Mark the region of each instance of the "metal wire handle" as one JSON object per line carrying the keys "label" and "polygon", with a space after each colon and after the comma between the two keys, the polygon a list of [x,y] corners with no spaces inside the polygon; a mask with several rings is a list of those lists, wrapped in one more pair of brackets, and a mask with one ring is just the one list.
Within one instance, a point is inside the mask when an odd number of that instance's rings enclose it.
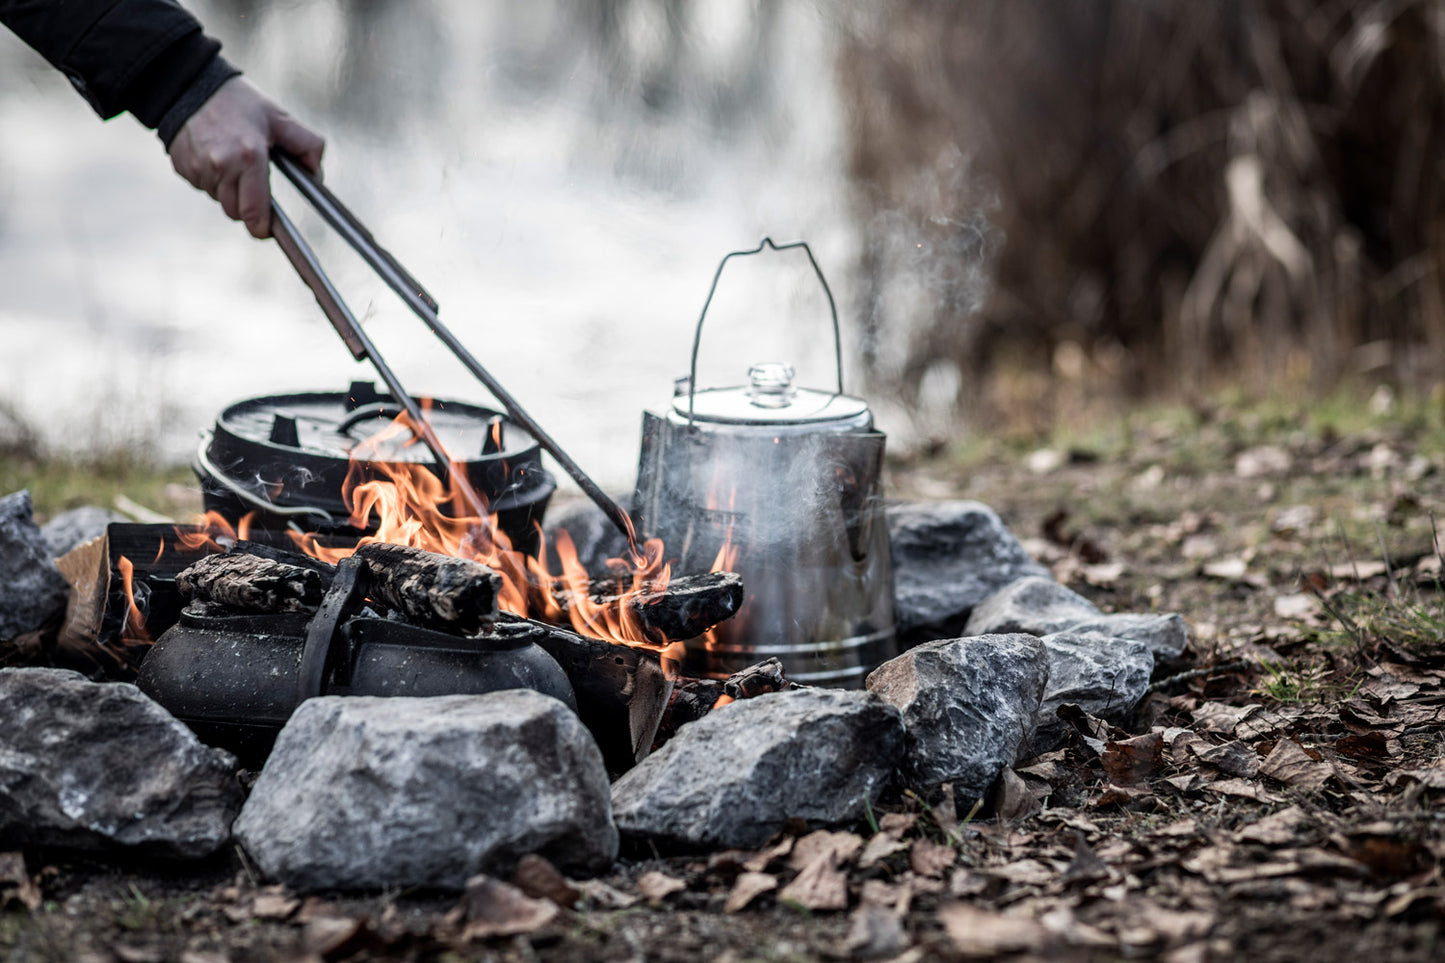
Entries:
{"label": "metal wire handle", "polygon": [[809,245],[802,240],[777,244],[769,237],[764,237],[756,248],[730,252],[723,257],[716,271],[697,324],[692,351],[688,387],[688,429],[693,427],[698,358],[703,325],[724,269],[731,258],[758,254],[768,249],[781,252],[789,249],[800,248],[805,252],[826,296],[831,314],[835,345],[835,360],[837,372],[837,394],[843,395],[843,375],[840,328],[835,300],[830,287]]}

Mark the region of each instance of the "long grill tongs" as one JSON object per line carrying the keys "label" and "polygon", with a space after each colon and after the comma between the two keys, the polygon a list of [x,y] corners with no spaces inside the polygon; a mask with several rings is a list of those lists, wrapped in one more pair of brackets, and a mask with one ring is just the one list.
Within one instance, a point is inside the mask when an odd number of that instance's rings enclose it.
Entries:
{"label": "long grill tongs", "polygon": [[[363,258],[466,368],[496,398],[514,422],[530,433],[569,475],[627,539],[634,557],[640,557],[631,519],[532,418],[438,318],[438,303],[373,237],[360,221],[326,188],[313,178],[293,157],[273,147],[270,160],[332,228]],[[451,458],[413,398],[404,389],[327,276],[309,245],[273,196],[272,205],[272,234],[299,275],[311,290],[323,312],[357,360],[369,360],[391,392],[407,412],[414,430],[435,457],[443,478],[451,477],[479,514],[487,514],[485,503],[467,482],[463,472],[450,471]]]}

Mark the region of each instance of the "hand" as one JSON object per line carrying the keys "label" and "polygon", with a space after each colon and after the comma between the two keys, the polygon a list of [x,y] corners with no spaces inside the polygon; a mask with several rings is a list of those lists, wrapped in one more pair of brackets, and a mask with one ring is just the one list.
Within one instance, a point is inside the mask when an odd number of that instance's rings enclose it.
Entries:
{"label": "hand", "polygon": [[175,170],[190,183],[218,201],[229,218],[242,221],[255,238],[270,237],[269,147],[277,145],[298,158],[313,174],[319,176],[324,139],[301,124],[239,76],[227,81],[186,121],[173,141],[169,151]]}

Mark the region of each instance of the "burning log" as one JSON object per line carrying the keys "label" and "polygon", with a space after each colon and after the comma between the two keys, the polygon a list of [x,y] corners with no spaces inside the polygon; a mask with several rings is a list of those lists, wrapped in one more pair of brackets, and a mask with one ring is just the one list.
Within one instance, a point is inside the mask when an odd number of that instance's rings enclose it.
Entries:
{"label": "burning log", "polygon": [[563,628],[502,613],[495,630],[510,637],[522,636],[538,645],[557,661],[573,686],[580,718],[597,740],[608,769],[614,773],[626,771],[649,754],[674,686],[661,667],[659,655],[652,651],[584,636]]}
{"label": "burning log", "polygon": [[387,543],[370,543],[357,549],[356,556],[365,562],[369,580],[369,594],[375,600],[393,608],[407,621],[418,626],[467,635],[479,634],[497,619],[501,576],[480,562]]}
{"label": "burning log", "polygon": [[[200,559],[221,552],[214,531],[194,525],[111,523],[102,541],[78,547],[61,562],[75,590],[62,634],[63,645],[79,651],[94,647],[115,657],[102,667],[123,677],[138,664],[150,641],[176,622],[186,602],[177,585],[178,574]],[[316,569],[323,592],[333,576],[335,566],[267,544],[222,538],[224,542],[271,559]],[[314,544],[327,549],[345,549],[355,544],[355,538],[327,535],[314,537]],[[285,534],[257,531],[254,538],[274,538],[287,545],[292,544]]]}
{"label": "burning log", "polygon": [[[594,582],[588,595],[595,605],[610,607],[622,603],[650,640],[662,646],[672,641],[696,637],[735,614],[744,601],[744,586],[741,576],[728,572],[674,576],[664,588],[629,593],[624,582],[617,580]],[[569,593],[559,593],[558,601],[564,610],[569,610],[576,601]]]}
{"label": "burning log", "polygon": [[271,560],[305,568],[317,573],[321,580],[323,591],[336,576],[337,565],[303,553],[280,548],[263,542],[242,539],[235,542],[229,550],[234,553],[243,552]]}
{"label": "burning log", "polygon": [[176,585],[182,595],[194,601],[210,602],[232,609],[261,613],[314,612],[324,593],[321,577],[315,570],[264,556],[248,550],[205,556],[177,574]]}

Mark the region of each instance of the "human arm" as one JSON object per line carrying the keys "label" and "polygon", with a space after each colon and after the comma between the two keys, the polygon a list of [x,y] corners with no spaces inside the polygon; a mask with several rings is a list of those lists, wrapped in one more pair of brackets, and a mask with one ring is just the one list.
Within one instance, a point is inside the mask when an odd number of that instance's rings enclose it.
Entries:
{"label": "human arm", "polygon": [[219,55],[220,43],[205,35],[198,21],[173,0],[0,0],[0,20],[69,78],[74,87],[104,119],[128,111],[144,125],[156,129],[178,173],[219,201],[228,215],[245,221],[253,236],[269,235],[268,147],[275,144],[298,155],[306,166],[318,173],[323,141],[238,77],[240,72]]}

